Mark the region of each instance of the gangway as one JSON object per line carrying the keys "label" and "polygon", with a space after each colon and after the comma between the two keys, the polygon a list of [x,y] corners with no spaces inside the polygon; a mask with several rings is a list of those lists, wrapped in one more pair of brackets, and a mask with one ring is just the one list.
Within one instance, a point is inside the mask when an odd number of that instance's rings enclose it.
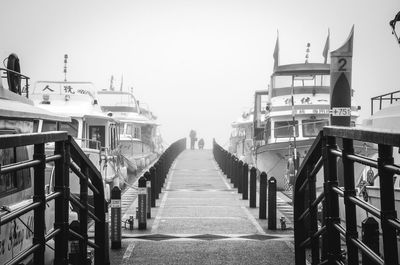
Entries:
{"label": "gangway", "polygon": [[[12,173],[22,169],[33,169],[34,174],[33,181],[33,200],[25,206],[11,211],[2,217],[0,221],[0,226],[8,223],[31,211],[34,216],[32,245],[23,250],[6,263],[7,265],[18,264],[33,254],[33,264],[45,264],[45,254],[46,244],[49,240],[54,239],[54,264],[68,264],[68,239],[72,237],[79,242],[79,264],[87,264],[87,251],[89,246],[94,249],[94,265],[109,264],[108,257],[108,250],[106,246],[106,224],[105,213],[106,207],[103,184],[100,173],[74,140],[74,139],[65,132],[47,132],[45,133],[16,134],[0,135],[0,150],[25,146],[33,146],[33,159],[0,166],[0,174]],[[46,163],[54,163],[55,170],[54,191],[46,195],[45,190],[45,173]],[[70,195],[70,169],[80,178],[80,193],[78,199]],[[79,232],[72,230],[70,225],[69,208],[70,203],[78,207]],[[88,238],[88,219],[95,221],[95,228],[94,241]],[[46,224],[54,227],[46,233],[45,214],[54,214],[55,218],[54,224]],[[46,213],[46,203],[55,200],[55,213]],[[45,144],[54,144],[55,148],[54,154],[46,155]],[[89,189],[93,194],[93,211],[88,208],[88,193]]]}

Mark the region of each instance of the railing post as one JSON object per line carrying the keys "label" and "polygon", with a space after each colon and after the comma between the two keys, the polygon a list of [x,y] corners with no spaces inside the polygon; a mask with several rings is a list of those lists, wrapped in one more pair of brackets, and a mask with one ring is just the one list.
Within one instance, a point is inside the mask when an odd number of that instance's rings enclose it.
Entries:
{"label": "railing post", "polygon": [[327,247],[327,258],[329,264],[333,264],[340,260],[341,249],[340,246],[340,236],[339,231],[337,231],[334,225],[340,222],[339,211],[338,194],[331,188],[338,185],[337,178],[337,168],[336,157],[332,154],[330,152],[331,149],[336,148],[336,141],[334,137],[326,136],[328,137],[324,137],[322,142],[323,146],[324,172],[324,190],[326,202],[327,212],[326,210],[327,216],[325,217],[325,221],[327,229],[327,235],[329,243]]}
{"label": "railing post", "polygon": [[393,147],[386,145],[378,145],[378,170],[380,185],[381,209],[381,223],[383,242],[383,248],[385,264],[398,264],[397,234],[395,233],[397,232],[395,228],[391,226],[387,220],[389,218],[396,218],[397,216],[395,208],[394,187],[393,182],[393,173],[385,170],[384,166],[393,164],[394,160],[392,155],[393,151]]}
{"label": "railing post", "polygon": [[272,176],[268,181],[268,229],[272,230],[276,230],[276,215],[277,207],[276,202],[277,204],[276,195],[276,179]]}
{"label": "railing post", "polygon": [[266,219],[266,204],[267,180],[267,174],[264,172],[263,171],[260,175],[260,187],[259,194],[260,192],[259,201],[259,219]]}
{"label": "railing post", "polygon": [[247,200],[248,198],[248,165],[246,162],[243,166],[242,189],[242,198],[243,200]]}
{"label": "railing post", "polygon": [[[307,165],[306,172],[307,172],[308,184],[308,207],[310,211],[310,223],[309,236],[311,236],[318,231],[318,225],[317,214],[318,208],[317,206],[313,208],[311,207],[316,198],[316,177],[317,176],[309,174],[311,173],[310,167],[311,166]],[[311,241],[312,264],[319,264],[320,260],[319,251],[319,238],[312,238]]]}
{"label": "railing post", "polygon": [[[366,219],[362,221],[362,242],[364,243],[378,255],[379,255],[379,225],[377,221],[372,217],[367,217]],[[363,254],[362,255],[362,265],[373,265],[376,263],[370,259],[367,255]]]}
{"label": "railing post", "polygon": [[86,261],[87,257],[87,247],[88,237],[87,233],[88,229],[88,181],[90,172],[87,166],[84,166],[80,165],[81,169],[81,172],[85,175],[86,179],[84,179],[80,178],[80,200],[81,204],[85,207],[85,209],[81,209],[79,210],[80,216],[80,234],[83,236],[84,240],[80,240],[79,244],[80,250],[80,257],[81,261]]}
{"label": "railing post", "polygon": [[54,264],[68,264],[68,234],[69,225],[68,221],[69,205],[69,164],[70,160],[69,147],[67,151],[68,142],[64,141],[60,141],[55,143],[55,154],[59,154],[63,157],[55,161],[55,178],[54,191],[63,194],[55,199],[55,218],[54,229],[59,229],[62,231],[55,236],[55,250],[54,257],[55,259]]}
{"label": "railing post", "polygon": [[39,202],[41,205],[34,209],[34,231],[33,244],[40,244],[39,248],[34,252],[34,259],[33,257],[34,264],[44,264],[45,242],[45,210],[46,206],[45,195],[45,165],[46,167],[45,158],[45,147],[43,143],[39,144],[34,144],[34,152],[33,159],[41,160],[39,164],[34,167],[34,191],[33,202]]}
{"label": "railing post", "polygon": [[257,171],[255,167],[252,167],[250,171],[250,197],[249,204],[250,208],[256,208],[256,177]]}
{"label": "railing post", "polygon": [[[300,215],[304,212],[305,208],[305,203],[306,199],[304,190],[299,191],[295,189],[302,185],[295,185],[298,183],[295,183],[294,190],[293,198],[294,208],[294,232],[295,254],[295,265],[306,265],[306,257],[305,248],[299,246],[305,239],[305,235],[306,231],[304,219],[303,220],[299,220]],[[297,179],[301,178],[298,174]]]}
{"label": "railing post", "polygon": [[343,149],[342,156],[343,166],[344,186],[344,198],[346,221],[346,239],[348,258],[348,264],[358,264],[359,262],[358,247],[350,240],[353,238],[358,238],[357,226],[356,207],[349,199],[350,196],[355,196],[356,194],[354,176],[354,162],[346,157],[350,155],[354,154],[353,141],[352,139],[343,138]]}

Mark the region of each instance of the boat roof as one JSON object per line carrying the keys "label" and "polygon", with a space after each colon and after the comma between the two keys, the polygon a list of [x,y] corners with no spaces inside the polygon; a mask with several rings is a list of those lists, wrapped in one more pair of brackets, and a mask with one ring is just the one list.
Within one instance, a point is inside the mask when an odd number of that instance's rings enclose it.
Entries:
{"label": "boat roof", "polygon": [[[37,81],[32,92],[31,96],[37,106],[48,111],[71,117],[92,118],[96,118],[110,120],[114,119],[102,112],[100,107],[95,100],[95,95],[96,91],[93,83],[85,81]],[[44,104],[43,99],[44,95],[48,97],[48,103]]]}
{"label": "boat roof", "polygon": [[295,64],[279,65],[274,71],[272,75],[274,76],[279,75],[294,75],[315,74],[330,74],[330,64],[316,63],[302,63],[298,64]]}
{"label": "boat roof", "polygon": [[33,120],[37,120],[41,119],[46,120],[57,121],[70,122],[71,118],[65,115],[56,114],[38,107],[34,106],[33,101],[24,97],[14,93],[2,87],[0,82],[0,117],[5,118],[14,119]]}

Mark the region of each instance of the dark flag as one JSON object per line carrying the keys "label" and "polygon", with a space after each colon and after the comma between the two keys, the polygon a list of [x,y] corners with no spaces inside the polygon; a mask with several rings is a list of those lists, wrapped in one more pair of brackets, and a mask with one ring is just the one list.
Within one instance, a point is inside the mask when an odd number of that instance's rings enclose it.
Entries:
{"label": "dark flag", "polygon": [[328,30],[328,34],[325,45],[323,52],[324,62],[325,65],[327,62],[328,53],[329,49],[330,35],[329,28]]}
{"label": "dark flag", "polygon": [[279,36],[278,34],[275,47],[273,55],[274,61],[274,70],[278,67],[279,63]]}

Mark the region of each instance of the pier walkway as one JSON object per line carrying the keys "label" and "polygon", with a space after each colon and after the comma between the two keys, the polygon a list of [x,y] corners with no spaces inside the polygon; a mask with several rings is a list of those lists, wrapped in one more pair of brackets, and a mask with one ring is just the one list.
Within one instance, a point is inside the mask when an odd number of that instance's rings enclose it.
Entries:
{"label": "pier walkway", "polygon": [[[110,250],[110,264],[276,264],[294,264],[293,230],[280,231],[267,231],[267,220],[258,220],[258,208],[249,208],[248,200],[243,200],[219,169],[213,157],[211,150],[185,150],[176,159],[170,171],[156,207],[152,209],[152,218],[147,220],[147,230],[137,230],[135,225],[135,231],[123,229],[122,240],[122,248],[118,250]],[[133,213],[137,204],[135,201],[126,214]],[[281,214],[278,209],[278,219]]]}

